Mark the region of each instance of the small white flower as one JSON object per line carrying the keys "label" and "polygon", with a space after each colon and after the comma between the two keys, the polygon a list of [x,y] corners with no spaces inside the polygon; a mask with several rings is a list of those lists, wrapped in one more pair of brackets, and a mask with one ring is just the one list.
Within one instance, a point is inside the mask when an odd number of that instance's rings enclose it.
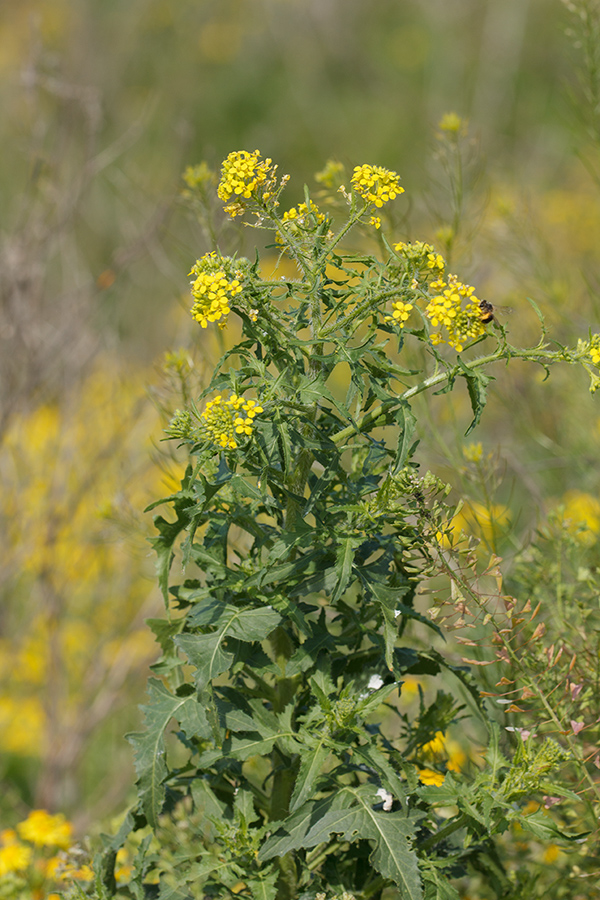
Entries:
{"label": "small white flower", "polygon": [[375,691],[379,689],[379,688],[383,686],[383,679],[377,674],[370,676],[368,684],[368,691]]}

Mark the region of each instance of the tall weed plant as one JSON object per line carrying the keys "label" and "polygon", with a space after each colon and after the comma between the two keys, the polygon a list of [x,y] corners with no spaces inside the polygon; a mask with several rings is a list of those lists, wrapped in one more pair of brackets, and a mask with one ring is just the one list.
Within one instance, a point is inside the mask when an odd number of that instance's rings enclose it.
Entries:
{"label": "tall weed plant", "polygon": [[[96,861],[96,896],[294,898],[351,897],[458,898],[467,884],[481,885],[480,896],[517,898],[546,888],[519,864],[517,844],[526,838],[579,855],[571,884],[597,875],[591,865],[598,790],[582,732],[593,713],[592,695],[579,686],[574,652],[537,646],[545,630],[535,593],[543,584],[527,585],[527,556],[512,581],[528,594],[516,596],[503,584],[499,558],[483,555],[455,526],[461,505],[447,501],[452,487],[422,467],[419,440],[425,436],[412,401],[418,396],[464,391],[472,412],[463,424],[468,434],[479,424],[493,377],[514,361],[583,366],[594,392],[599,384],[600,334],[587,334],[573,348],[549,341],[539,310],[540,338],[530,346],[514,346],[491,304],[449,269],[445,256],[427,242],[389,240],[380,228],[387,204],[402,203],[403,190],[396,172],[365,164],[349,173],[331,161],[319,176],[320,190],[284,213],[279,202],[288,178],[258,152],[238,151],[224,160],[217,192],[231,218],[253,215],[248,224],[271,232],[279,258],[295,263],[296,277],[264,277],[259,260],[224,256],[217,248],[196,261],[191,270],[192,316],[200,328],[227,328],[234,315],[241,323],[241,335],[223,355],[203,393],[175,412],[166,433],[189,450],[189,464],[179,490],[155,503],[157,569],[167,617],[149,622],[163,651],[149,684],[144,731],[132,735],[138,778],[138,800]],[[189,191],[201,211],[212,174],[202,165],[185,173]],[[499,709],[518,714],[525,699],[540,718],[538,728],[506,727]],[[125,843],[137,848],[127,886],[115,883],[114,861]],[[553,580],[541,534],[534,570]],[[456,141],[462,122],[451,116],[442,123],[448,141]],[[570,636],[576,644],[587,621],[584,602]],[[472,636],[459,638],[463,656],[444,641],[454,628]],[[555,702],[554,680],[569,685],[562,706]],[[472,444],[469,461],[481,464],[481,449]],[[593,562],[584,581],[593,593]],[[377,253],[368,250],[367,237],[375,237]],[[568,703],[579,701],[580,719]]]}

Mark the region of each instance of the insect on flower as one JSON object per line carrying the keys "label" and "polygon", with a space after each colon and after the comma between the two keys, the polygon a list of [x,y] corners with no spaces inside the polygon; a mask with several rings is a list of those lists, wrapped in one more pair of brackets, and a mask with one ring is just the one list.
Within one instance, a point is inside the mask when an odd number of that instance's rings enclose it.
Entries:
{"label": "insect on flower", "polygon": [[499,311],[506,314],[513,312],[509,307],[495,306],[487,300],[483,299],[479,301],[479,314],[481,322],[485,325],[489,324],[494,321],[496,321],[495,314]]}

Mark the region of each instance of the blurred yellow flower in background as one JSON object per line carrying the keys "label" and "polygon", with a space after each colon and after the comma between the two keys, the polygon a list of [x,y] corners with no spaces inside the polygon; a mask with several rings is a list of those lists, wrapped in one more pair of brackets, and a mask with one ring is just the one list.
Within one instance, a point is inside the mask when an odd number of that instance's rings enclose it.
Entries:
{"label": "blurred yellow flower in background", "polygon": [[26,819],[17,825],[17,831],[21,838],[38,846],[55,847],[66,849],[72,844],[72,826],[62,814],[51,815],[44,810],[33,810]]}
{"label": "blurred yellow flower in background", "polygon": [[578,490],[569,490],[562,496],[563,515],[563,521],[570,531],[574,533],[581,542],[590,545],[595,542],[600,531],[600,502],[594,495]]}

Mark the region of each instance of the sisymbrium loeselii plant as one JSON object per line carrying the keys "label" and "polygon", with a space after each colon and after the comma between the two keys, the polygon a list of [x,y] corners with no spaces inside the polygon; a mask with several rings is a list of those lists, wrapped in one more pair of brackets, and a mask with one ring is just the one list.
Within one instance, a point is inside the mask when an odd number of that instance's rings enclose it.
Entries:
{"label": "sisymbrium loeselii plant", "polygon": [[[167,434],[189,448],[189,463],[179,491],[151,505],[169,509],[155,518],[158,577],[168,616],[150,623],[163,652],[150,681],[144,732],[132,735],[140,796],[115,839],[108,839],[96,884],[98,895],[173,898],[237,897],[257,900],[396,896],[406,900],[458,899],[457,878],[478,870],[501,897],[510,895],[495,841],[515,824],[539,839],[569,840],[549,815],[525,809],[532,796],[566,796],[559,771],[568,754],[551,738],[523,741],[512,758],[470,668],[439,652],[441,629],[427,613],[425,590],[433,578],[450,585],[453,568],[452,509],[445,500],[451,487],[419,467],[419,425],[410,401],[418,394],[466,389],[472,410],[471,431],[482,416],[493,364],[517,358],[549,366],[555,362],[582,363],[597,387],[600,335],[591,335],[572,350],[541,341],[529,348],[512,347],[490,304],[452,273],[435,247],[423,242],[389,242],[380,226],[383,206],[403,200],[398,174],[378,166],[358,165],[349,179],[332,163],[319,179],[346,209],[339,223],[305,191],[302,204],[280,213],[280,198],[287,181],[260,152],[231,152],[223,164],[217,193],[230,217],[252,215],[251,225],[274,232],[276,252],[295,264],[297,277],[265,278],[257,260],[224,256],[216,249],[195,262],[191,270],[192,316],[200,328],[226,328],[234,315],[241,323],[241,338],[222,356],[203,395],[173,415]],[[489,743],[477,764],[445,754],[444,733],[469,715]],[[129,886],[116,888],[111,864],[128,834],[143,830]],[[365,231],[378,237],[378,255],[363,252]],[[419,680],[419,698],[403,689]]]}

